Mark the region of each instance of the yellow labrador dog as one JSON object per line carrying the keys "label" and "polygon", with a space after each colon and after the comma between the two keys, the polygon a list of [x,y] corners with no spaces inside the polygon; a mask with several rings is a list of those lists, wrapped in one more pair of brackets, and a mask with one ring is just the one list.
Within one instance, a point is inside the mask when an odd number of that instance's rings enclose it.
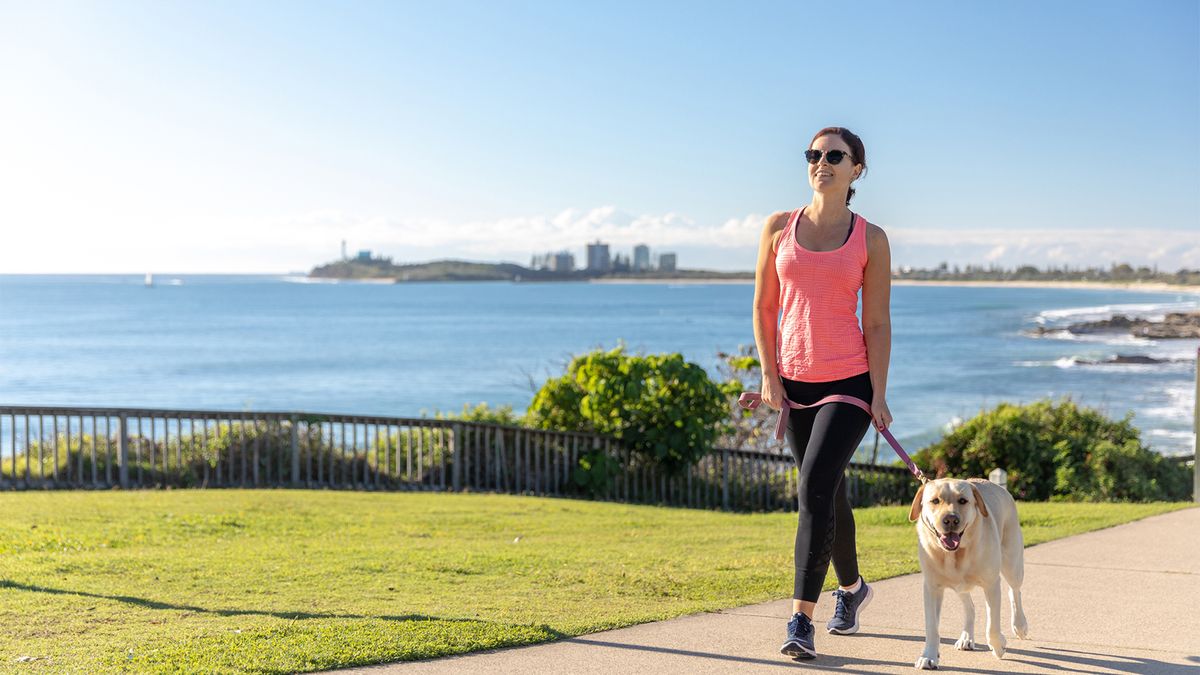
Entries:
{"label": "yellow labrador dog", "polygon": [[944,591],[950,589],[958,593],[964,607],[965,626],[954,647],[961,650],[974,650],[974,628],[975,610],[969,591],[976,586],[983,587],[987,609],[987,643],[996,658],[1003,658],[1006,643],[1000,629],[1001,577],[1009,584],[1013,631],[1020,638],[1026,638],[1028,626],[1022,607],[1021,588],[1023,577],[1023,539],[1014,500],[1005,488],[985,480],[938,479],[927,483],[918,490],[911,507],[909,520],[917,523],[919,560],[924,579],[924,599],[926,638],[924,651],[914,666],[919,669],[936,669],[939,657],[939,622]]}

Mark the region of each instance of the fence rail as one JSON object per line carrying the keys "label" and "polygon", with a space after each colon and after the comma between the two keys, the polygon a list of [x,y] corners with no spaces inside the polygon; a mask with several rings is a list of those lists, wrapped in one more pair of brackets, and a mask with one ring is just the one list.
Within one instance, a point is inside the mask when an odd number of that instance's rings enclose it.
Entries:
{"label": "fence rail", "polygon": [[[671,476],[608,436],[448,420],[310,413],[35,406],[0,406],[0,489],[215,487],[290,487],[381,490],[488,491],[514,494],[589,497],[603,500],[743,511],[796,510],[796,468],[790,455],[727,449],[715,450],[686,471]],[[847,473],[847,492],[854,506],[906,502],[916,489],[905,468],[852,464]],[[587,482],[581,460],[592,464],[602,455],[613,469],[605,482]]]}

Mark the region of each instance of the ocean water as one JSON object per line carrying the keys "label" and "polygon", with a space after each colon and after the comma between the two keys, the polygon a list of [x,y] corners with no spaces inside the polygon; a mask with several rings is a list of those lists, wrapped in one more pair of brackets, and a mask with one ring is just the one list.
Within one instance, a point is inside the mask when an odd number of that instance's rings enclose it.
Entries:
{"label": "ocean water", "polygon": [[[148,289],[140,276],[0,276],[0,403],[323,412],[415,416],[486,402],[523,411],[544,379],[561,374],[572,355],[624,343],[631,352],[679,352],[717,376],[718,354],[754,344],[751,320],[752,284],[428,283],[414,284],[320,283],[284,276],[162,276]],[[1025,331],[1036,326],[1056,327],[1121,313],[1146,317],[1200,307],[1200,295],[1097,289],[924,286],[896,286],[893,290],[893,353],[888,396],[896,436],[911,451],[937,438],[949,426],[995,404],[1067,396],[1119,418],[1129,412],[1153,449],[1168,454],[1191,452],[1197,340],[1145,340],[1113,335],[1032,337]],[[1155,365],[1087,365],[1120,354],[1148,355],[1173,361]]]}

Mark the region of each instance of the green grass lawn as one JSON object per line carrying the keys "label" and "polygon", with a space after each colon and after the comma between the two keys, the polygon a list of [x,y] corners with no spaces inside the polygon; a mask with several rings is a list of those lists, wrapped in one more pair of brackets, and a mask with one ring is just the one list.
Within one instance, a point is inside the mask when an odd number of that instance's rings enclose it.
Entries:
{"label": "green grass lawn", "polygon": [[[737,514],[503,495],[210,490],[188,491],[0,493],[0,670],[92,672],[132,670],[290,672],[432,657],[533,642],[791,596],[794,514]],[[856,510],[862,573],[871,581],[917,571],[915,536],[904,506]],[[1028,545],[1186,507],[1190,504],[1030,504],[1019,506]]]}

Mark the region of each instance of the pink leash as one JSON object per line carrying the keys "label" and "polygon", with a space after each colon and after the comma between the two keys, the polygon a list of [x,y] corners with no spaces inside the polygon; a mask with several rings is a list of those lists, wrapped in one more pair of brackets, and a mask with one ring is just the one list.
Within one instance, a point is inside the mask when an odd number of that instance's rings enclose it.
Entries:
{"label": "pink leash", "polygon": [[[783,404],[787,407],[793,409],[805,409],[817,407],[823,404],[836,402],[852,404],[871,415],[870,405],[857,397],[845,395],[829,395],[809,405],[805,405],[794,403],[783,397]],[[887,428],[883,428],[879,431],[913,474],[923,484],[929,480],[916,465]],[[743,392],[740,396],[738,402],[739,406],[746,409],[755,409],[762,403],[761,394],[754,392]],[[786,427],[786,416],[781,409],[776,428],[775,438],[783,441]]]}

